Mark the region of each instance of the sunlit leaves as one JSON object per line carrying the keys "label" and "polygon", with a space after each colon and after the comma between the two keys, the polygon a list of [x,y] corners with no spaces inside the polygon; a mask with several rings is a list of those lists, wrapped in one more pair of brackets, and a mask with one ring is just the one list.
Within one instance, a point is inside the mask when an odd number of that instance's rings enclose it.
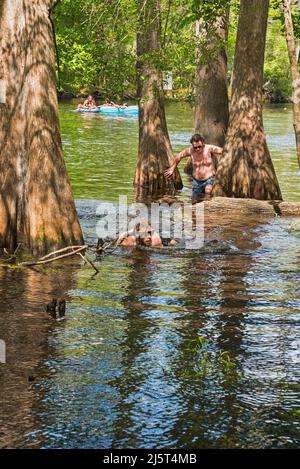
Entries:
{"label": "sunlit leaves", "polygon": [[[88,85],[101,90],[106,94],[113,96],[123,93],[126,86],[133,93],[135,89],[135,29],[134,20],[136,4],[134,0],[64,0],[55,8],[55,26],[59,39],[59,51],[62,73],[62,84],[76,92]],[[81,72],[85,67],[85,75]],[[87,51],[85,58],[83,51]]]}
{"label": "sunlit leaves", "polygon": [[[64,89],[77,92],[86,87],[102,90],[104,95],[120,97],[125,93],[135,94],[136,82],[136,46],[137,20],[139,12],[137,0],[60,0],[55,9],[55,23],[58,39],[58,47],[62,72],[61,82]],[[203,61],[209,59],[205,42],[195,34],[196,20],[201,20],[208,34],[215,35],[214,23],[217,16],[222,16],[230,3],[230,24],[228,42],[228,67],[230,72],[232,66],[235,48],[237,19],[239,10],[239,0],[161,0],[161,51],[152,58],[156,67],[162,71],[173,72],[173,85],[178,89],[183,88],[192,92],[196,65],[196,49],[201,51]],[[288,65],[280,7],[282,0],[271,0],[269,20],[269,29],[265,65],[266,80],[270,86],[280,89],[282,95],[286,96],[290,93],[288,73]],[[300,27],[299,10],[295,8],[293,17],[296,36],[300,38]]]}

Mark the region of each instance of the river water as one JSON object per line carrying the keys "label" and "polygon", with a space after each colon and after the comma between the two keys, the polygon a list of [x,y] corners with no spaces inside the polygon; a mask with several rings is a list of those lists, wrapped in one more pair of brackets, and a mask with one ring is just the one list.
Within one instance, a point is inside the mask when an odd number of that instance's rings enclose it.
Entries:
{"label": "river water", "polygon": [[[205,233],[205,245],[199,250],[169,249],[110,250],[97,263],[100,271],[97,276],[92,269],[73,260],[27,270],[0,268],[0,338],[6,344],[6,364],[0,363],[0,389],[1,407],[0,448],[294,448],[300,445],[300,234],[289,230],[294,218],[238,217],[231,213],[218,225],[209,226]],[[100,201],[117,202],[119,195],[127,195],[129,203],[133,201],[132,185],[137,147],[137,119],[73,113],[74,104],[60,104],[62,136],[67,165],[82,226],[88,242],[95,243],[96,209]],[[269,146],[285,200],[300,201],[300,175],[295,154],[291,107],[267,107],[264,119]],[[167,107],[168,126],[175,153],[187,146],[193,127],[193,115],[186,104],[172,104]],[[66,298],[67,304],[65,321],[55,321],[45,311],[45,305],[53,298]],[[179,196],[181,201],[189,201],[190,182],[184,177],[185,188]]]}

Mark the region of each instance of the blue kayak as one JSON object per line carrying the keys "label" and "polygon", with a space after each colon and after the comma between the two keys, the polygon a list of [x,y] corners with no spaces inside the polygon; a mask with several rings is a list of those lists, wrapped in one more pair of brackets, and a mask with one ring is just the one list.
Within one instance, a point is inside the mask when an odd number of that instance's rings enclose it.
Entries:
{"label": "blue kayak", "polygon": [[84,108],[79,109],[79,112],[100,113],[106,114],[123,115],[138,115],[138,108],[137,104],[132,106],[128,106],[124,108],[119,108],[112,106],[101,106],[97,108],[93,109],[82,109]]}
{"label": "blue kayak", "polygon": [[132,105],[134,106],[128,106],[124,108],[119,108],[112,106],[101,106],[99,109],[100,113],[111,114],[126,114],[137,115],[138,113],[138,106],[136,105]]}

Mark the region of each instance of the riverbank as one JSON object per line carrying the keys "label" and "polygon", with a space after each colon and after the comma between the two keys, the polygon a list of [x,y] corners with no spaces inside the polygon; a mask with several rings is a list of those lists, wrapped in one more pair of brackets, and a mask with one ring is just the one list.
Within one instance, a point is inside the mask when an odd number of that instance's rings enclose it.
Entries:
{"label": "riverbank", "polygon": [[[138,101],[138,97],[134,95],[126,94],[121,98],[96,90],[88,90],[78,93],[74,93],[67,91],[61,91],[57,92],[59,102],[60,101],[64,101],[72,99],[76,99],[85,98],[90,94],[96,99],[103,100],[107,98],[122,101]],[[180,102],[193,103],[194,99],[195,99],[190,93],[185,90],[173,90],[165,93],[165,100],[169,102]],[[266,89],[264,91],[263,99],[265,103],[274,104],[288,104],[292,102],[292,97],[287,98],[282,95],[279,91]]]}

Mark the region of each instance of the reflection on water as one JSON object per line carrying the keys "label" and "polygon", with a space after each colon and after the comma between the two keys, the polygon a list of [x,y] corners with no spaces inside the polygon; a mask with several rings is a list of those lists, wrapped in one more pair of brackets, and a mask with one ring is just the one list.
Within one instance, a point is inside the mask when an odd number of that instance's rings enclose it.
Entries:
{"label": "reflection on water", "polygon": [[[299,320],[300,292],[300,237],[288,231],[291,219],[240,218],[232,214],[215,221],[207,219],[205,246],[197,251],[174,249],[154,250],[150,249],[128,250],[119,248],[106,254],[99,265],[101,271],[96,277],[88,266],[60,265],[20,271],[0,270],[1,290],[1,338],[7,342],[8,363],[0,366],[1,420],[0,447],[93,448],[173,448],[298,447],[300,442],[300,324]],[[116,200],[119,193],[132,197],[131,181],[133,176],[137,123],[133,121],[104,120],[97,116],[84,116],[64,111],[62,115],[63,135],[72,182],[76,195],[86,199],[77,201],[79,215],[88,242],[94,239],[96,200]],[[287,171],[286,192],[292,200],[300,200],[299,184],[292,184],[294,159],[292,135],[284,136],[291,114],[284,111],[269,109],[265,118],[271,148],[286,142],[285,153],[286,161],[276,161],[283,180]],[[183,123],[178,128],[178,108],[169,118],[175,148],[181,149],[190,136],[192,122],[185,107],[180,115]],[[67,297],[66,321],[54,322],[44,311],[44,305],[53,297]],[[282,129],[282,136],[276,141],[275,125]],[[181,197],[187,200],[190,193],[188,187]]]}
{"label": "reflection on water", "polygon": [[[0,338],[6,342],[6,364],[0,364],[0,400],[1,404],[0,423],[0,447],[7,447],[12,448],[23,447],[25,435],[39,424],[39,420],[33,411],[35,401],[39,396],[34,388],[34,384],[43,374],[43,364],[51,349],[48,342],[49,335],[55,334],[60,325],[50,320],[45,310],[46,305],[54,298],[69,298],[69,291],[76,281],[75,271],[80,267],[69,262],[47,269],[24,269],[13,270],[0,268],[1,297],[0,308],[1,321],[0,326]],[[38,440],[26,443],[26,447],[35,447],[42,442]]]}

